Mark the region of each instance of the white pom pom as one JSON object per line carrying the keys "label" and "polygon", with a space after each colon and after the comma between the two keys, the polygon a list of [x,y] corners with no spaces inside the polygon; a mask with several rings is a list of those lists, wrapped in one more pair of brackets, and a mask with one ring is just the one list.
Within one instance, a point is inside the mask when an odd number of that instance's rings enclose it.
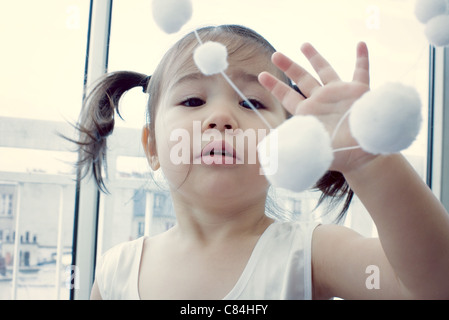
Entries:
{"label": "white pom pom", "polygon": [[301,192],[313,186],[316,181],[323,176],[330,166],[333,160],[333,154],[330,137],[324,126],[316,117],[310,116],[294,116],[275,129],[259,143],[258,148],[259,161],[261,165],[262,172],[274,186],[288,189],[294,192]]}
{"label": "white pom pom", "polygon": [[418,0],[415,5],[415,14],[418,20],[423,23],[427,23],[430,19],[436,16],[449,13],[449,4],[447,0]]}
{"label": "white pom pom", "polygon": [[445,46],[449,45],[449,15],[441,15],[435,17],[428,21],[425,28],[425,34],[428,40],[432,45],[437,46]]}
{"label": "white pom pom", "polygon": [[152,6],[153,10],[153,16],[154,20],[159,27],[165,32],[169,34],[177,32],[181,29],[183,25],[189,21],[192,15],[192,5],[190,0],[153,0]]}
{"label": "white pom pom", "polygon": [[385,154],[396,153],[409,147],[416,138],[419,132],[421,123],[421,104],[419,94],[414,88],[397,83],[388,83],[375,90],[369,92],[364,95],[357,101],[353,104],[349,117],[349,126],[352,134],[362,148],[366,151],[373,154]]}
{"label": "white pom pom", "polygon": [[219,73],[223,71],[228,67],[227,56],[227,51],[226,47],[222,44],[217,42],[209,41],[196,48],[193,57],[195,63],[202,73],[206,75],[211,75]]}

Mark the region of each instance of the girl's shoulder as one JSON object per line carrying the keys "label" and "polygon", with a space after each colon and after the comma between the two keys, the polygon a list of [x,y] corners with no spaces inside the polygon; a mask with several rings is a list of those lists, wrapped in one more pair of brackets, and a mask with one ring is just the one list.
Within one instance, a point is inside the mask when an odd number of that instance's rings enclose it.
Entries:
{"label": "girl's shoulder", "polygon": [[128,241],[123,242],[115,245],[103,253],[100,260],[108,260],[121,259],[132,258],[135,254],[140,254],[139,250],[141,250],[146,237],[142,236],[134,240]]}
{"label": "girl's shoulder", "polygon": [[[132,286],[137,280],[143,245],[146,237],[141,237],[134,240],[121,243],[116,245],[109,249],[99,257],[96,266],[96,279],[101,295],[104,299],[113,298],[124,298],[123,296],[117,297],[115,290],[113,293],[112,288]],[[130,288],[129,292],[135,292],[134,288]],[[120,292],[120,294],[128,294],[125,292]]]}
{"label": "girl's shoulder", "polygon": [[289,252],[285,254],[291,254],[293,251],[298,252],[302,251],[308,254],[310,253],[312,239],[315,230],[321,223],[317,221],[277,221],[270,225],[267,229],[259,241],[261,245],[268,249],[277,251],[279,249],[278,255],[288,249]]}

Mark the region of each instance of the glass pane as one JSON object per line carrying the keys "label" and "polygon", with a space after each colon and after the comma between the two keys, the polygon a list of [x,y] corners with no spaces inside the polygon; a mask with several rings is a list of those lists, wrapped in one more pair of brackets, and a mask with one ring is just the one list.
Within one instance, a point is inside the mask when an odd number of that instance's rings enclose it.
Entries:
{"label": "glass pane", "polygon": [[[420,136],[412,146],[404,153],[425,180],[427,129],[428,61],[428,44],[423,33],[423,27],[414,16],[414,0],[392,1],[342,0],[338,1],[324,0],[301,2],[294,0],[270,1],[266,0],[224,1],[202,0],[193,1],[193,17],[177,34],[168,35],[159,30],[153,21],[150,1],[137,0],[133,1],[114,1],[109,63],[109,71],[128,70],[151,74],[167,49],[184,34],[198,27],[210,24],[242,24],[256,30],[264,36],[279,50],[298,62],[313,74],[312,68],[299,50],[303,42],[311,42],[335,68],[342,79],[350,81],[354,69],[356,44],[360,41],[366,41],[370,52],[371,76],[373,89],[387,82],[399,82],[415,87],[420,94],[423,106],[422,112],[424,119]],[[110,159],[114,164],[108,166],[116,170],[109,182],[111,194],[102,198],[102,222],[100,236],[100,254],[113,245],[142,235],[142,223],[146,223],[146,233],[152,235],[169,228],[175,220],[167,193],[154,182],[155,178],[146,163],[140,142],[140,131],[145,122],[145,109],[147,98],[139,88],[130,91],[121,102],[121,113],[125,121],[117,121],[118,128],[113,136]],[[314,211],[319,192],[306,192],[295,194],[278,190],[275,194],[279,204],[287,210],[282,218],[295,219],[308,219],[312,217],[327,221],[335,217],[324,216],[324,206]],[[358,200],[355,198],[344,223],[367,236],[376,236],[376,230],[368,214]],[[162,205],[164,214],[157,213]]]}
{"label": "glass pane", "polygon": [[81,108],[89,6],[89,1],[60,1],[56,0],[22,1],[4,2],[0,5],[0,33],[3,45],[0,66],[2,73],[0,81],[0,197],[0,299],[68,299],[72,272],[71,260],[75,190],[73,163],[77,159],[73,147],[60,137],[58,133],[73,137],[74,132],[69,123],[75,123]]}

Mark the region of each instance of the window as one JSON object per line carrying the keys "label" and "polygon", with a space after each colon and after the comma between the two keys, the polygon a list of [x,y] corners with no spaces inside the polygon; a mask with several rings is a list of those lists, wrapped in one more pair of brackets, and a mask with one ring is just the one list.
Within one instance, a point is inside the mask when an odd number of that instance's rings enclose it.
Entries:
{"label": "window", "polygon": [[133,206],[134,217],[141,217],[145,215],[145,201],[146,199],[145,194],[142,190],[138,190],[134,192],[133,202],[134,200],[134,208]]}
{"label": "window", "polygon": [[13,193],[4,193],[0,194],[0,216],[12,217],[13,207]]}
{"label": "window", "polygon": [[75,202],[75,176],[72,164],[76,158],[73,148],[56,134],[60,133],[71,137],[73,130],[68,122],[75,122],[79,114],[82,100],[83,79],[89,7],[89,1],[69,1],[46,0],[42,1],[17,1],[0,4],[0,32],[3,44],[2,57],[0,63],[2,71],[0,97],[2,103],[0,107],[0,299],[68,299],[70,292],[65,283],[67,276],[64,269],[71,265],[73,229],[73,217]]}

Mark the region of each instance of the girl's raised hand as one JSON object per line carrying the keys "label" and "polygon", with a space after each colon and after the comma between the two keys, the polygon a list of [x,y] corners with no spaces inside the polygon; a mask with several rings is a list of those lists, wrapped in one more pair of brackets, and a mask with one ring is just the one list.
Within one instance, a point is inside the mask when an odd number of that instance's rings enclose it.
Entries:
{"label": "girl's raised hand", "polygon": [[[352,82],[343,82],[329,63],[317,52],[313,46],[307,43],[302,46],[301,50],[319,76],[321,83],[303,68],[281,53],[277,52],[272,55],[272,62],[292,80],[299,88],[303,96],[284,82],[267,72],[262,72],[259,76],[259,81],[292,115],[314,115],[324,124],[330,135],[334,135],[334,129],[353,103],[369,90],[369,63],[367,46],[363,42],[358,44],[356,64]],[[348,151],[336,152],[334,161],[330,169],[343,172],[351,170],[373,158],[373,155],[366,153],[361,148]],[[345,120],[334,136],[333,149],[356,146],[357,142],[351,136],[348,124]]]}

